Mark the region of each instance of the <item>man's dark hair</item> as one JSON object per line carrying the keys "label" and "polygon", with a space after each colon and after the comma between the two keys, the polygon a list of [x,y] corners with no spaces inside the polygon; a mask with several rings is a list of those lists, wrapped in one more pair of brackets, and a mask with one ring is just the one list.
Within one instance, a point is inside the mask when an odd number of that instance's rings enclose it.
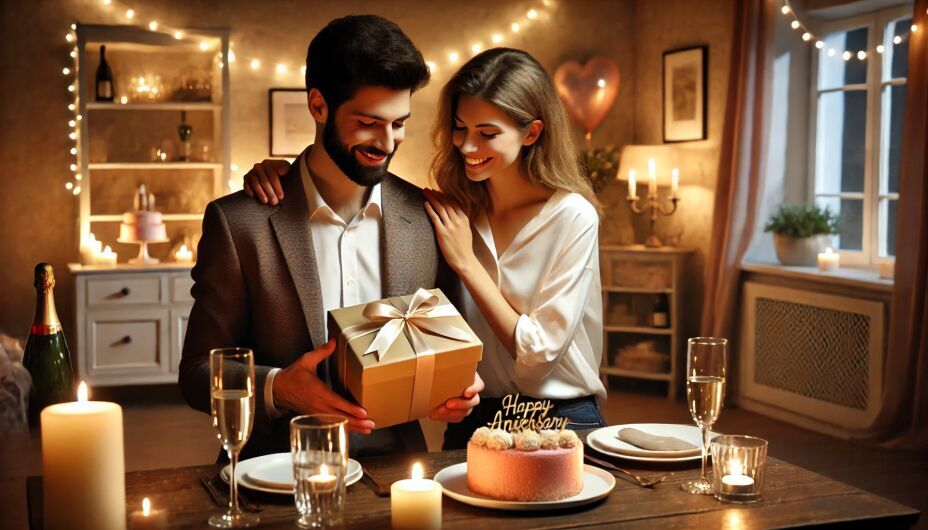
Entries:
{"label": "man's dark hair", "polygon": [[321,92],[329,108],[329,112],[333,112],[343,103],[352,98],[359,88],[369,86],[385,87],[396,90],[408,89],[414,92],[429,81],[430,73],[421,53],[397,25],[383,18],[372,15],[355,15],[333,20],[315,36],[308,46],[305,79],[307,90],[315,88]]}

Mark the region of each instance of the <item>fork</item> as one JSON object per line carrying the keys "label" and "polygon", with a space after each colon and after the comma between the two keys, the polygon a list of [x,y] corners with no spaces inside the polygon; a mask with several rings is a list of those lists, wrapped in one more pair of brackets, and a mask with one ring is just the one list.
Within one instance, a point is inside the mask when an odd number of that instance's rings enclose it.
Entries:
{"label": "fork", "polygon": [[652,488],[666,479],[666,475],[663,475],[654,479],[647,479],[616,466],[610,462],[596,458],[587,454],[584,454],[584,459],[592,463],[605,468],[611,471],[620,473],[624,477],[639,486],[646,488]]}
{"label": "fork", "polygon": [[[211,480],[205,477],[200,477],[201,483],[207,491],[214,502],[221,507],[228,507],[228,494],[220,492],[213,482],[216,480],[221,480],[218,475]],[[239,491],[238,496],[239,503],[242,509],[249,512],[256,513],[261,512],[262,508],[248,499]]]}

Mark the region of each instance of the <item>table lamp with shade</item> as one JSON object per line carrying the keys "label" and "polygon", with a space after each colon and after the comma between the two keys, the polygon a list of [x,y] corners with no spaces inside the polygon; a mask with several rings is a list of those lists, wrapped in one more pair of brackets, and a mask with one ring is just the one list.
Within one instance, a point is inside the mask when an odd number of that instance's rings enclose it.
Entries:
{"label": "table lamp with shade", "polygon": [[[628,192],[626,198],[633,213],[638,214],[649,213],[650,228],[648,237],[645,242],[646,247],[661,247],[662,243],[655,233],[654,229],[658,214],[668,216],[674,213],[680,200],[678,192],[680,173],[677,164],[677,152],[673,145],[626,145],[622,151],[617,179],[628,181]],[[660,204],[658,194],[658,185],[669,185],[671,189],[670,198],[670,207],[666,208]],[[646,204],[641,205],[637,185],[646,179],[647,187]]]}

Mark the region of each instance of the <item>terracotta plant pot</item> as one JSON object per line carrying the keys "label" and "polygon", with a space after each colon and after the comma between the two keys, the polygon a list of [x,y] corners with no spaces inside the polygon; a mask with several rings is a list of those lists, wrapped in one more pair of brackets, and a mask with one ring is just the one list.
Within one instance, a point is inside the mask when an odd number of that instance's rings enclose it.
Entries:
{"label": "terracotta plant pot", "polygon": [[829,234],[821,234],[805,238],[796,238],[775,234],[773,235],[775,247],[778,260],[784,265],[807,266],[817,266],[817,254],[824,251],[828,247],[834,247],[833,236]]}

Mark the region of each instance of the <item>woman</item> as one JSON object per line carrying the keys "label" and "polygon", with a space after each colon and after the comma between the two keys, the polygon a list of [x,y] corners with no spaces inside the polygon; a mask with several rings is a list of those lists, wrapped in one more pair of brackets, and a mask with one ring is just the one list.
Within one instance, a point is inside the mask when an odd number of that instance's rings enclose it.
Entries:
{"label": "woman", "polygon": [[[498,47],[475,56],[458,71],[442,89],[438,118],[432,134],[435,151],[430,173],[444,192],[425,190],[427,212],[433,222],[441,251],[466,288],[460,310],[486,347],[477,371],[486,385],[479,406],[459,424],[449,423],[444,448],[463,448],[474,429],[500,418],[515,418],[503,397],[518,393],[521,402],[550,400],[553,406],[545,415],[570,419],[568,428],[582,429],[606,425],[597,403],[607,395],[598,373],[602,352],[602,310],[598,256],[598,212],[593,192],[582,171],[564,110],[545,68],[526,52]],[[260,190],[263,182],[252,172],[245,182],[250,193]],[[269,184],[263,181],[268,196],[274,196],[272,171]]]}

